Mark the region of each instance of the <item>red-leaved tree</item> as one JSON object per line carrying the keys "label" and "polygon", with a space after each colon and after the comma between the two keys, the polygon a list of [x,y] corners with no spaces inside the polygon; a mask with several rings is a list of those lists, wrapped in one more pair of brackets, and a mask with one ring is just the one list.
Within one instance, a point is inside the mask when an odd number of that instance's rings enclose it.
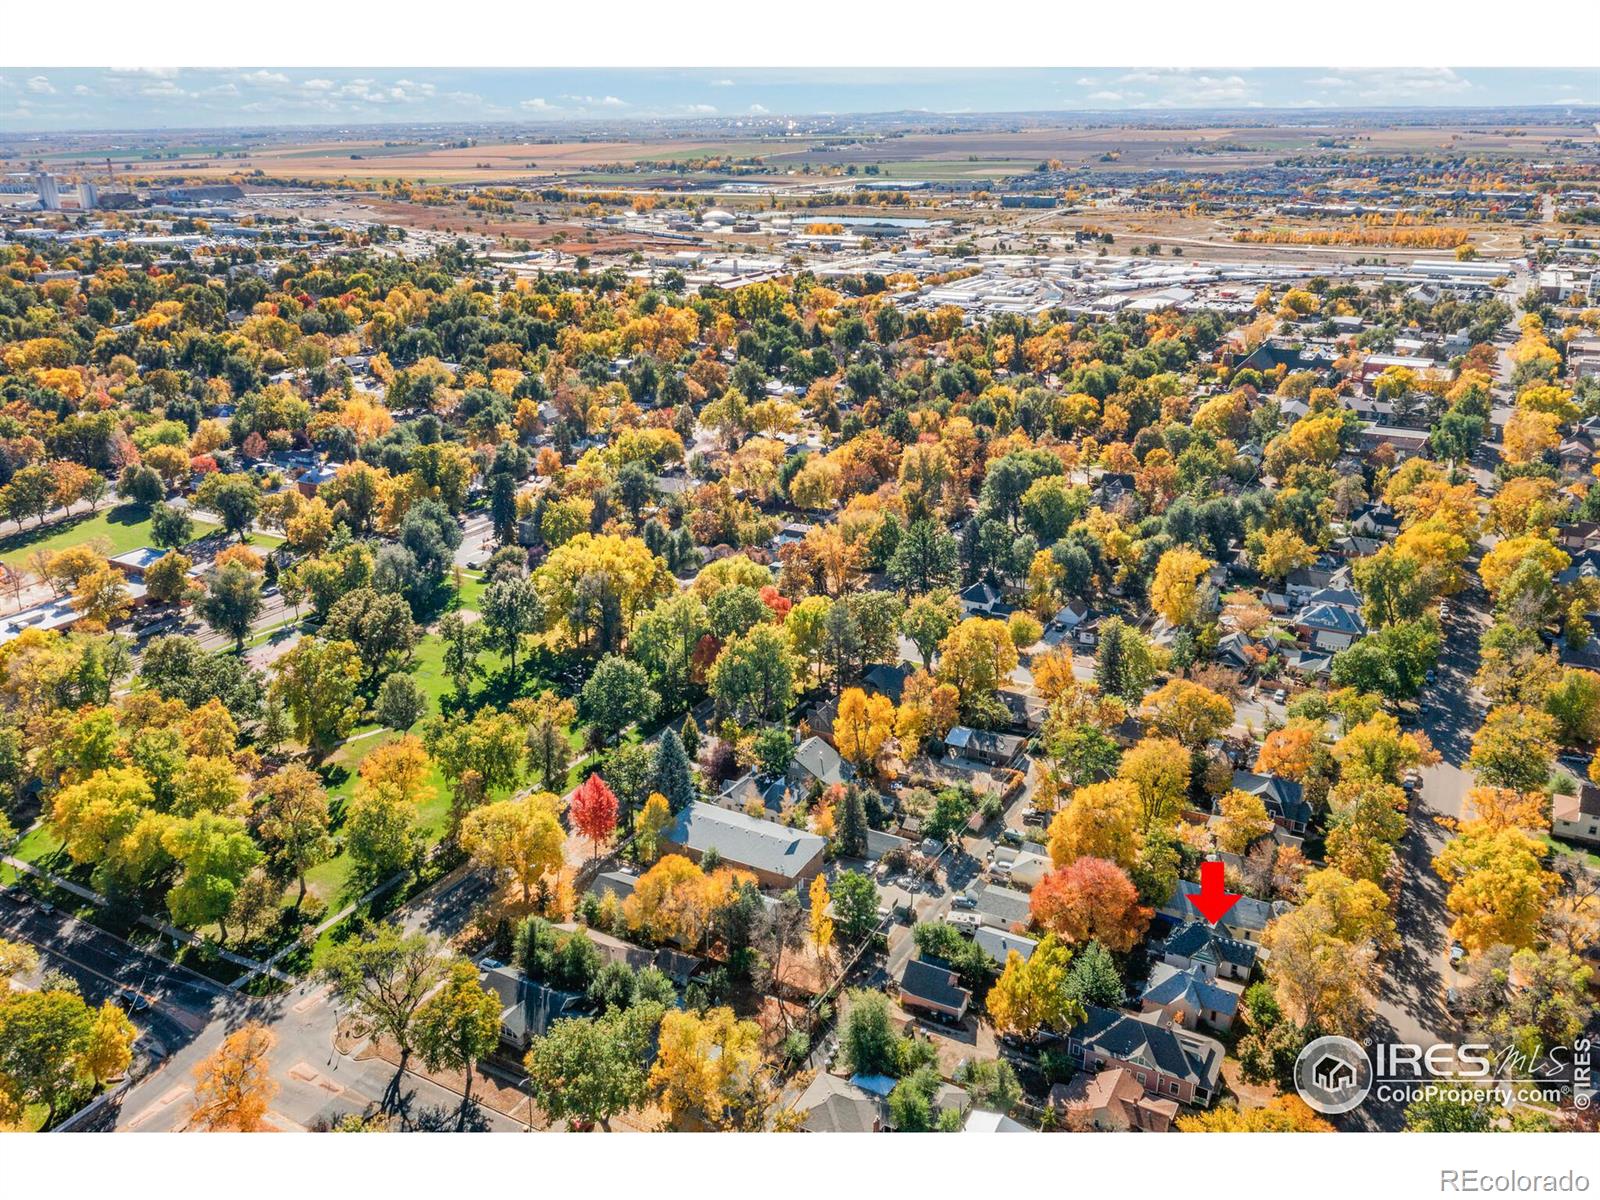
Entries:
{"label": "red-leaved tree", "polygon": [[601,844],[612,835],[616,828],[618,819],[618,801],[613,791],[599,774],[590,775],[578,788],[572,799],[570,813],[574,828],[594,843],[594,853],[598,855]]}
{"label": "red-leaved tree", "polygon": [[1141,939],[1152,915],[1151,910],[1140,905],[1137,890],[1127,874],[1115,863],[1096,857],[1080,857],[1068,866],[1048,874],[1031,893],[1031,912],[1036,923],[1069,943],[1078,944],[1093,938],[1117,953],[1129,950]]}

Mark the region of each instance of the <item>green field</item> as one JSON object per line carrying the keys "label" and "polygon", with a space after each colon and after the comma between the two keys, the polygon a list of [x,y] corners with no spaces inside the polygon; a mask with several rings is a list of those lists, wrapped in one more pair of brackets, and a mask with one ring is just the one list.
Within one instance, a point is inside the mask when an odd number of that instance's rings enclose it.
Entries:
{"label": "green field", "polygon": [[[150,518],[148,510],[141,506],[124,504],[92,514],[83,514],[39,527],[29,527],[0,539],[0,561],[10,566],[23,566],[29,555],[38,550],[55,552],[91,541],[104,541],[108,555],[118,554],[150,544]],[[196,519],[194,523],[195,537],[202,537],[214,531],[219,526]],[[275,544],[277,539],[257,538],[257,542]]]}

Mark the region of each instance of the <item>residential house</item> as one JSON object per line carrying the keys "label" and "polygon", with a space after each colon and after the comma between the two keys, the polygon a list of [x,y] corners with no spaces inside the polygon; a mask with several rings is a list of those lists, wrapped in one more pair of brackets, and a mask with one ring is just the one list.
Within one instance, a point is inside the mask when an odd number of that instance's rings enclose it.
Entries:
{"label": "residential house", "polygon": [[[1227,937],[1258,947],[1262,930],[1271,919],[1293,908],[1285,901],[1266,902],[1249,896],[1242,896],[1216,925],[1217,930]],[[1171,897],[1158,908],[1159,912],[1180,922],[1188,922],[1197,919],[1198,911],[1189,901],[1189,897],[1201,889],[1197,882],[1179,879]]]}
{"label": "residential house", "polygon": [[785,889],[810,880],[822,869],[827,839],[815,834],[706,803],[691,802],[663,834],[664,845],[697,861],[714,848],[724,863],[753,873],[763,886]]}
{"label": "residential house", "polygon": [[1162,963],[1182,969],[1201,968],[1210,978],[1248,981],[1258,957],[1257,946],[1225,936],[1205,921],[1189,921],[1172,932],[1154,951]]}
{"label": "residential house", "polygon": [[1128,1069],[1146,1093],[1187,1105],[1207,1106],[1216,1094],[1225,1052],[1221,1043],[1209,1036],[1163,1023],[1159,1015],[1137,1015],[1089,1006],[1084,1021],[1069,1031],[1068,1052],[1086,1071],[1095,1072],[1108,1068]]}
{"label": "residential house", "polygon": [[1262,775],[1247,771],[1235,771],[1232,784],[1232,788],[1259,797],[1273,821],[1294,835],[1303,836],[1312,820],[1313,812],[1310,803],[1305,800],[1303,788],[1300,783],[1275,775]]}
{"label": "residential house", "polygon": [[1367,632],[1366,624],[1359,612],[1338,604],[1314,603],[1305,605],[1292,619],[1297,635],[1314,649],[1335,653],[1348,647],[1365,636]]}
{"label": "residential house", "polygon": [[1026,744],[1025,739],[1012,735],[958,725],[952,728],[943,740],[949,757],[963,757],[996,766],[1009,767],[1019,758]]}
{"label": "residential house", "polygon": [[997,884],[990,883],[969,887],[967,894],[975,900],[977,914],[983,924],[996,928],[1009,930],[1015,927],[1025,927],[1031,918],[1031,906],[1029,898],[1025,893]]}
{"label": "residential house", "polygon": [[1017,952],[1025,962],[1030,958],[1038,943],[1034,938],[985,925],[975,930],[974,941],[999,967],[1004,967],[1011,952]]}
{"label": "residential house", "polygon": [[1173,1127],[1179,1112],[1177,1101],[1151,1096],[1130,1069],[1118,1067],[1093,1074],[1079,1074],[1066,1084],[1057,1084],[1052,1087],[1049,1098],[1050,1105],[1063,1117],[1074,1115],[1085,1125],[1096,1130],[1110,1132],[1144,1131],[1167,1132]]}
{"label": "residential house", "polygon": [[480,984],[497,997],[501,1006],[500,1023],[500,1044],[502,1049],[519,1057],[527,1051],[533,1039],[544,1035],[555,1020],[575,1015],[585,1005],[585,996],[556,989],[526,976],[512,967],[499,966],[480,973]]}
{"label": "residential house", "polygon": [[1580,781],[1576,795],[1555,794],[1552,798],[1552,813],[1551,832],[1554,837],[1591,846],[1600,846],[1600,788],[1586,781]]}
{"label": "residential house", "polygon": [[854,1083],[823,1071],[818,1073],[796,1102],[794,1108],[801,1118],[801,1128],[807,1132],[830,1133],[881,1132],[886,1126],[886,1112],[882,1099]]}
{"label": "residential house", "polygon": [[1012,606],[1006,602],[1002,593],[995,587],[985,582],[979,582],[969,586],[960,593],[959,600],[965,617],[979,616],[1003,620],[1011,615],[1014,610]]}
{"label": "residential house", "polygon": [[987,1133],[1012,1132],[1030,1132],[1029,1128],[1001,1113],[989,1110],[975,1108],[968,1115],[962,1128],[962,1132]]}
{"label": "residential house", "polygon": [[906,963],[898,983],[900,1005],[909,1010],[919,1010],[953,1022],[960,1022],[966,1015],[971,999],[971,992],[960,986],[958,974],[940,960],[916,958]]}
{"label": "residential house", "polygon": [[855,777],[854,769],[841,757],[835,749],[819,736],[811,736],[798,745],[788,774],[789,785],[804,796],[816,787],[827,787],[852,781]]}
{"label": "residential house", "polygon": [[1160,961],[1154,965],[1140,997],[1140,1009],[1144,1014],[1158,1013],[1173,1024],[1188,1027],[1205,1024],[1225,1033],[1232,1026],[1243,990],[1238,984],[1219,981],[1207,975],[1205,968],[1196,964],[1184,969]]}

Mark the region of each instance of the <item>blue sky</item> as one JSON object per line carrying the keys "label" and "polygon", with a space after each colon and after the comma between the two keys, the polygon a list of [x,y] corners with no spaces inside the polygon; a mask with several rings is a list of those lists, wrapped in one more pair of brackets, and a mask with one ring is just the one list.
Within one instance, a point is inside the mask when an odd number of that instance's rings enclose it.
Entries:
{"label": "blue sky", "polygon": [[918,110],[949,113],[1031,111],[1158,111],[1190,108],[1299,109],[1372,107],[1600,104],[1600,70],[1515,68],[1231,69],[1062,68],[1058,69],[543,69],[130,69],[4,68],[0,70],[0,131],[529,120],[541,121],[832,114]]}

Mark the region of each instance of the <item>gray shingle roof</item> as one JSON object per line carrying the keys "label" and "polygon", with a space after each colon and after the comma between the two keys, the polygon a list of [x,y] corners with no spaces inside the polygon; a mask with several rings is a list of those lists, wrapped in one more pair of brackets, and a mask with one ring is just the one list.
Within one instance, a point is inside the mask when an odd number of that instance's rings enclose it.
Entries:
{"label": "gray shingle roof", "polygon": [[684,810],[667,833],[667,841],[702,854],[714,848],[727,863],[752,868],[783,876],[796,876],[824,850],[827,841],[818,835],[701,802],[694,802]]}

